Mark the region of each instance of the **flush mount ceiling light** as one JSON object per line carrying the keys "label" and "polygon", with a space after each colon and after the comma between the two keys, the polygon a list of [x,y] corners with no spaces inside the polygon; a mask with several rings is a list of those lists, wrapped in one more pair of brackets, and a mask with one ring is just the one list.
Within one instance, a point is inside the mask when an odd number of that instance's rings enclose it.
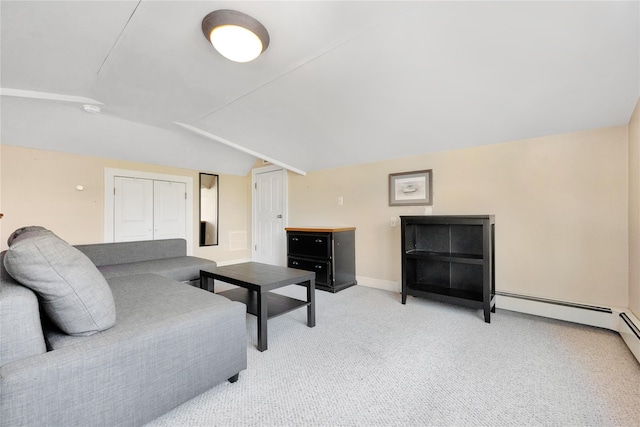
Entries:
{"label": "flush mount ceiling light", "polygon": [[202,21],[202,29],[205,36],[212,44],[217,51],[229,60],[237,62],[248,62],[257,58],[260,54],[266,50],[269,44],[269,35],[265,27],[258,21],[250,16],[240,12],[232,10],[218,10],[208,14]]}

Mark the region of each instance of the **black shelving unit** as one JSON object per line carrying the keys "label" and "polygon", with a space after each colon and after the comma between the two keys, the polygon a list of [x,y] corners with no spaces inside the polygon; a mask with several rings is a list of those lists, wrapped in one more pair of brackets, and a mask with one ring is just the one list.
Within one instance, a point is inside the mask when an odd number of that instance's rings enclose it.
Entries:
{"label": "black shelving unit", "polygon": [[495,219],[493,215],[468,215],[466,216],[401,216],[402,264],[402,304],[406,304],[407,295],[426,298],[443,302],[483,309],[485,322],[490,323],[490,314],[495,311]]}

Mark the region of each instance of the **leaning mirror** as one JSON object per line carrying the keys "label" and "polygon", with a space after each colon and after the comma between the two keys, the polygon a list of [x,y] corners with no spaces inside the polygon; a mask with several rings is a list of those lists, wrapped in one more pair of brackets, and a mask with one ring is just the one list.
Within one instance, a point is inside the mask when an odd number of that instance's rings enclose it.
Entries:
{"label": "leaning mirror", "polygon": [[204,173],[200,173],[200,221],[199,238],[200,246],[210,246],[218,244],[218,191],[219,179],[218,175]]}

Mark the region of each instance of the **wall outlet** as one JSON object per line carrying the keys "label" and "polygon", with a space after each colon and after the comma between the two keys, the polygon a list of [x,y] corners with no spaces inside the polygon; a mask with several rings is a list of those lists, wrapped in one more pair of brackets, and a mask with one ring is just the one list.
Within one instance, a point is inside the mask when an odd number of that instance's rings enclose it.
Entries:
{"label": "wall outlet", "polygon": [[344,202],[343,196],[339,196],[337,200],[337,204],[340,206],[341,206],[345,203]]}
{"label": "wall outlet", "polygon": [[391,217],[390,220],[390,227],[396,227],[397,225],[397,218],[395,217]]}

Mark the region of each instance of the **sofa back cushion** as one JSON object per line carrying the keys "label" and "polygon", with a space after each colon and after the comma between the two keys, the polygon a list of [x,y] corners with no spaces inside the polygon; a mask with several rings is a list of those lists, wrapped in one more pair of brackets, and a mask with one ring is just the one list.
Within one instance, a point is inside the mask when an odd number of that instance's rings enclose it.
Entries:
{"label": "sofa back cushion", "polygon": [[6,252],[1,252],[0,257],[0,366],[19,360],[47,352],[41,324],[38,301],[34,292],[16,282],[7,272],[3,265],[3,260]]}
{"label": "sofa back cushion", "polygon": [[161,240],[123,242],[77,245],[76,248],[86,255],[95,265],[99,267],[171,258],[181,257],[186,256],[186,239],[163,239]]}
{"label": "sofa back cushion", "polygon": [[109,328],[115,324],[115,306],[111,290],[105,279],[92,262],[81,252],[47,229],[31,229],[25,232],[20,233],[10,241],[10,246],[4,258],[4,265],[7,271],[15,280],[38,294],[43,310],[52,322],[65,333],[72,335],[89,335]]}

